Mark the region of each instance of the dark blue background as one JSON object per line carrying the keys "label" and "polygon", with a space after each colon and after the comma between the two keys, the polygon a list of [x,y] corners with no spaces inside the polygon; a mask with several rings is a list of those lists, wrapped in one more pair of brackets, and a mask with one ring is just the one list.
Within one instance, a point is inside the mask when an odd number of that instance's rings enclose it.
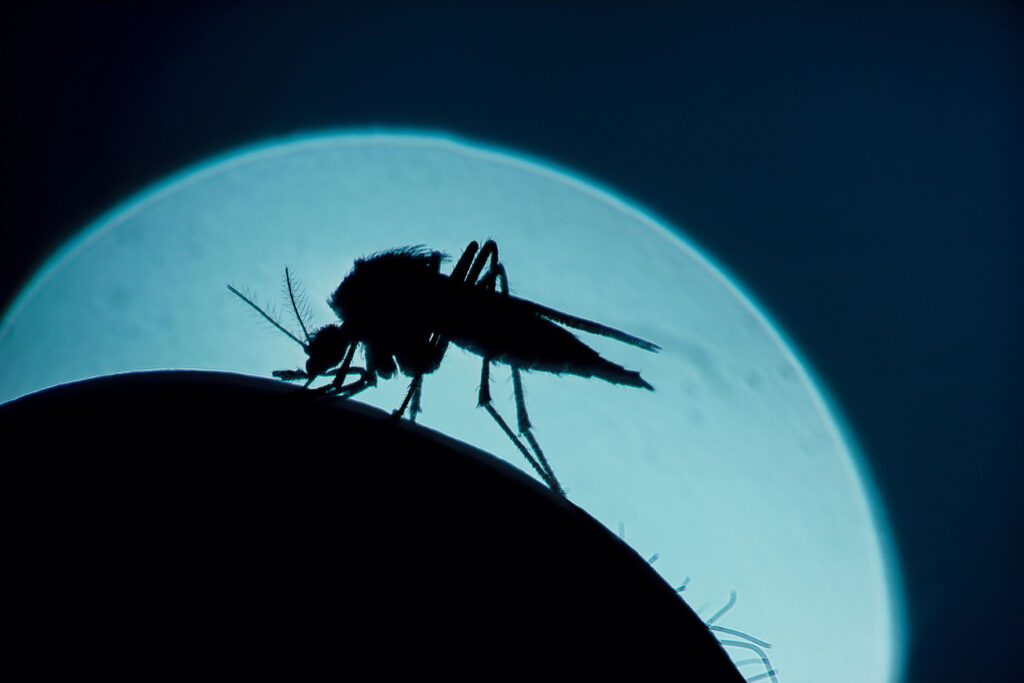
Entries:
{"label": "dark blue background", "polygon": [[887,505],[903,567],[911,629],[908,681],[1010,681],[1024,678],[1015,643],[1024,629],[1019,574],[1024,574],[1020,416],[1023,198],[1022,16],[1008,5],[961,2],[885,4],[705,2],[684,4],[484,3],[333,4],[233,3],[25,7],[8,15],[2,38],[2,248],[0,252],[0,303],[9,300],[53,248],[110,206],[168,173],[237,145],[320,127],[376,126],[438,129],[529,153],[583,173],[678,225],[754,294],[808,359],[860,439]]}

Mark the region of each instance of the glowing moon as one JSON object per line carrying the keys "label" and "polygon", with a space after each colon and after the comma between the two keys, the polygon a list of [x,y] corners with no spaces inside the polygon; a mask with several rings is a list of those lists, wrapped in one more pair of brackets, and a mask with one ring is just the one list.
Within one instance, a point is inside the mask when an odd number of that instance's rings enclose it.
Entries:
{"label": "glowing moon", "polygon": [[[627,331],[663,346],[658,356],[603,338],[579,335],[612,361],[640,371],[656,392],[534,373],[524,377],[536,433],[569,497],[647,556],[659,554],[655,567],[675,587],[690,579],[683,598],[710,617],[736,590],[737,606],[718,622],[772,642],[771,659],[784,681],[885,681],[898,675],[902,645],[897,610],[900,596],[882,514],[856,453],[802,363],[756,306],[716,267],[657,220],[592,184],[527,159],[432,135],[332,134],[282,141],[237,152],[188,171],[132,199],[92,225],[52,260],[17,300],[0,327],[0,401],[73,379],[150,368],[203,368],[264,375],[304,363],[302,349],[259,319],[224,287],[229,282],[276,306],[284,324],[293,324],[280,293],[285,265],[302,281],[316,323],[333,321],[324,300],[360,255],[420,242],[456,257],[470,240],[496,239],[516,295]],[[422,423],[530,469],[485,413],[475,408],[480,359],[453,348],[439,371],[424,380]],[[394,379],[358,398],[391,410],[399,404],[408,383]],[[506,419],[515,416],[507,368],[494,367],[492,393]],[[331,429],[331,425],[306,425],[299,430]]]}

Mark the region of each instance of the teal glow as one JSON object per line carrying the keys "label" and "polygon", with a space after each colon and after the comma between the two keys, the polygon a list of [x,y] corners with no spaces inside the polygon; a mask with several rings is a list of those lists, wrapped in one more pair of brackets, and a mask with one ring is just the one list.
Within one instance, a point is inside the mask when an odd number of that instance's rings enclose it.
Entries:
{"label": "teal glow", "polygon": [[[218,157],[148,189],[101,217],[52,258],[16,300],[0,327],[0,401],[62,382],[109,373],[156,368],[204,368],[262,375],[303,363],[302,351],[226,292],[227,282],[253,294],[287,325],[292,322],[280,294],[286,264],[305,287],[316,323],[332,321],[324,300],[358,256],[394,246],[422,243],[457,256],[469,240],[496,239],[516,294],[571,313],[603,322],[658,343],[665,349],[657,356],[603,338],[586,339],[613,361],[641,371],[658,389],[651,393],[574,378],[529,374],[524,378],[537,434],[571,499],[628,540],[643,556],[660,555],[655,566],[673,586],[690,579],[684,599],[710,616],[737,590],[738,605],[719,622],[773,643],[769,654],[782,680],[885,681],[899,677],[904,638],[895,555],[881,505],[856,444],[793,347],[731,277],[665,223],[587,180],[533,159],[445,136],[357,131],[321,133],[261,144]],[[475,404],[479,359],[453,349],[439,371],[425,380],[422,422],[527,468],[519,455]],[[394,379],[364,396],[367,402],[389,409],[397,406],[407,385]],[[506,416],[513,415],[506,371],[495,368],[492,392]]]}

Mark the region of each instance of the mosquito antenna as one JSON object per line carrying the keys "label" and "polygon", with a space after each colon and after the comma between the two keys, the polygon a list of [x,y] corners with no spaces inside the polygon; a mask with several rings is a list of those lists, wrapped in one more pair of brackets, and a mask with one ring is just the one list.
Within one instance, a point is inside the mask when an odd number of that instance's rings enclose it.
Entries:
{"label": "mosquito antenna", "polygon": [[289,268],[285,268],[286,283],[289,297],[294,313],[303,332],[307,343],[308,344],[310,340],[308,332],[301,315],[297,306],[295,295],[290,275]]}
{"label": "mosquito antenna", "polygon": [[299,339],[275,320],[255,303],[229,284],[227,286],[230,291],[241,299],[256,311],[279,330],[301,346],[306,350],[306,345]]}

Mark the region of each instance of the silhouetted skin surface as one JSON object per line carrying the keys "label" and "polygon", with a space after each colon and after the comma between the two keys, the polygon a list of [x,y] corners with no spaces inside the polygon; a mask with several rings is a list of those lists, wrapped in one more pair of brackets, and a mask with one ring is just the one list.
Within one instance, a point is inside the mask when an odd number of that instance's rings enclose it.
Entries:
{"label": "silhouetted skin surface", "polygon": [[96,674],[117,678],[392,678],[430,675],[451,679],[628,680],[671,674],[674,680],[743,681],[704,624],[640,557],[583,511],[509,465],[481,451],[354,401],[318,397],[279,382],[219,373],[174,371],[112,376],[58,387],[0,406],[0,426],[9,444],[24,438],[3,460],[11,527],[5,550],[7,643],[4,670],[19,677]]}

